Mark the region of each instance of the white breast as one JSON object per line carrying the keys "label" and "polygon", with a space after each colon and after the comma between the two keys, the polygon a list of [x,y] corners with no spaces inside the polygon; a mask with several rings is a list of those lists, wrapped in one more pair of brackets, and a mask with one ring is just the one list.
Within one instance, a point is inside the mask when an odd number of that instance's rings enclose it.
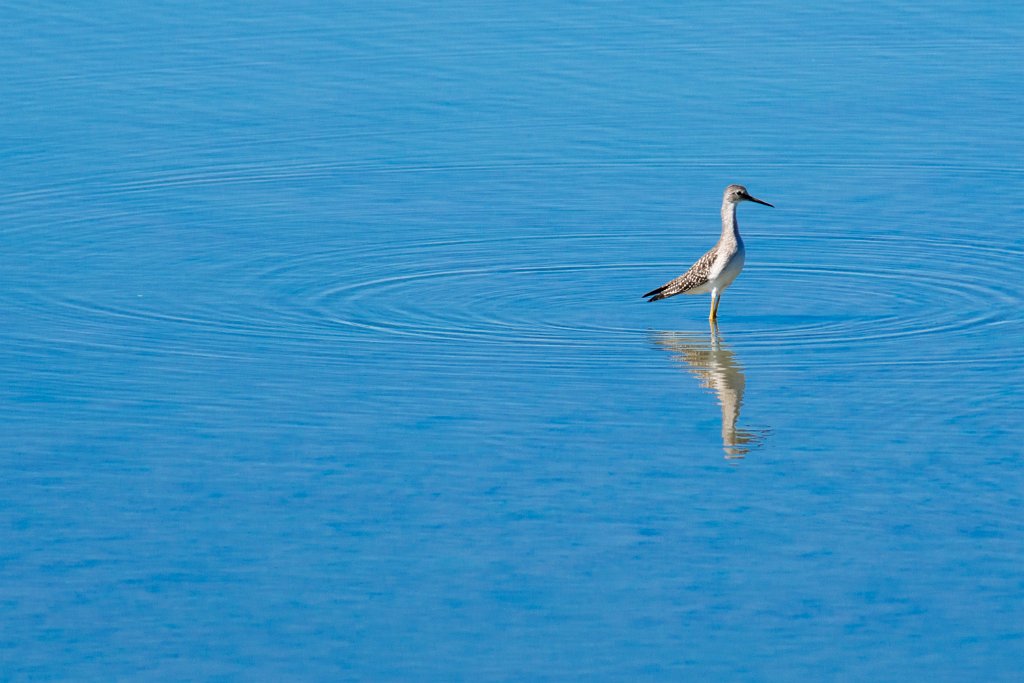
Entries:
{"label": "white breast", "polygon": [[745,250],[741,242],[737,250],[729,257],[720,259],[716,264],[712,272],[711,285],[721,291],[730,285],[740,273],[745,263]]}

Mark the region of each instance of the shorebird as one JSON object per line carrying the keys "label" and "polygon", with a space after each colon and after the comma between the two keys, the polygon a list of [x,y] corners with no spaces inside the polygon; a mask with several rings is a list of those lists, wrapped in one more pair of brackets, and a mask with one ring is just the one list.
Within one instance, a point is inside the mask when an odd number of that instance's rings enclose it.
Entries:
{"label": "shorebird", "polygon": [[745,259],[745,248],[739,232],[736,216],[736,205],[741,202],[748,201],[772,207],[773,205],[751,196],[743,186],[734,184],[725,189],[721,210],[722,228],[720,239],[710,250],[694,263],[686,273],[643,295],[651,302],[681,294],[702,294],[710,292],[712,297],[709,320],[715,322],[721,294],[736,278],[742,269]]}

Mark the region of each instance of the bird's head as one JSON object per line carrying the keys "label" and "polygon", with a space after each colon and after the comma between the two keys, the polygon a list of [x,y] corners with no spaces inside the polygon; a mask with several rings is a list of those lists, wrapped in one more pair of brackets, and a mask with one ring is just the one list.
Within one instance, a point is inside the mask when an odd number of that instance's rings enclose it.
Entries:
{"label": "bird's head", "polygon": [[727,187],[724,194],[723,201],[726,203],[736,204],[745,201],[753,202],[774,208],[773,205],[754,197],[750,195],[744,186],[734,184]]}

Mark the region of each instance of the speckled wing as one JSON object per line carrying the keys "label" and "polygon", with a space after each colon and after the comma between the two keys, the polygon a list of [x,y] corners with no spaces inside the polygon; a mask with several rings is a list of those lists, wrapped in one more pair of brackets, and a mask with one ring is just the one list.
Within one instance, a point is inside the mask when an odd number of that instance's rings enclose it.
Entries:
{"label": "speckled wing", "polygon": [[709,281],[711,270],[717,251],[713,248],[700,258],[686,273],[659,287],[643,295],[651,302],[677,295],[705,284]]}

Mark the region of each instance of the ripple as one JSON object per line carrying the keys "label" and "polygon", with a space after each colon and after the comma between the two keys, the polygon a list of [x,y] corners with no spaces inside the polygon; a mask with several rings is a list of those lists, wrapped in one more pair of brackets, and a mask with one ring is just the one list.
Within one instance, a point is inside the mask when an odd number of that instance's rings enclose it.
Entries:
{"label": "ripple", "polygon": [[[576,362],[603,363],[614,350],[643,343],[651,330],[677,326],[692,331],[705,327],[707,297],[680,297],[654,306],[642,301],[638,294],[682,271],[686,263],[648,257],[655,249],[694,256],[702,247],[676,234],[624,233],[527,236],[349,245],[274,255],[238,254],[236,260],[217,263],[222,289],[184,298],[172,290],[135,298],[124,296],[103,301],[50,290],[34,292],[36,305],[61,318],[68,329],[140,324],[165,327],[159,343],[183,353],[229,353],[232,340],[260,340],[303,353],[337,353],[338,346],[381,342],[441,345],[452,352],[494,358],[512,348],[535,349],[534,361],[544,363],[544,348],[581,352]],[[1008,277],[1021,261],[1022,250],[995,244],[888,236],[839,237],[810,234],[750,234],[747,271],[724,297],[720,324],[750,365],[795,362],[794,356],[778,357],[779,352],[814,352],[814,363],[839,365],[1001,363],[1016,355],[1011,343],[992,343],[989,334],[1009,338],[1020,332],[1021,278]],[[195,348],[188,329],[222,341],[207,348]],[[133,340],[143,350],[149,341],[140,333]]]}
{"label": "ripple", "polygon": [[[400,249],[367,249],[359,255],[373,271],[333,285],[312,285],[300,293],[306,313],[365,333],[447,341],[470,340],[484,343],[606,347],[646,333],[652,325],[664,326],[665,320],[701,322],[706,304],[667,302],[655,310],[633,294],[678,272],[680,265],[632,260],[644,247],[673,242],[669,235],[618,234],[405,243]],[[751,237],[758,244],[745,278],[727,295],[724,324],[731,327],[732,338],[748,347],[841,348],[940,335],[964,335],[1019,319],[1014,306],[1020,299],[1019,285],[1004,274],[1020,260],[1020,251],[983,244],[901,238],[841,238],[802,235],[786,237]],[[267,274],[270,278],[340,256],[325,252]]]}

